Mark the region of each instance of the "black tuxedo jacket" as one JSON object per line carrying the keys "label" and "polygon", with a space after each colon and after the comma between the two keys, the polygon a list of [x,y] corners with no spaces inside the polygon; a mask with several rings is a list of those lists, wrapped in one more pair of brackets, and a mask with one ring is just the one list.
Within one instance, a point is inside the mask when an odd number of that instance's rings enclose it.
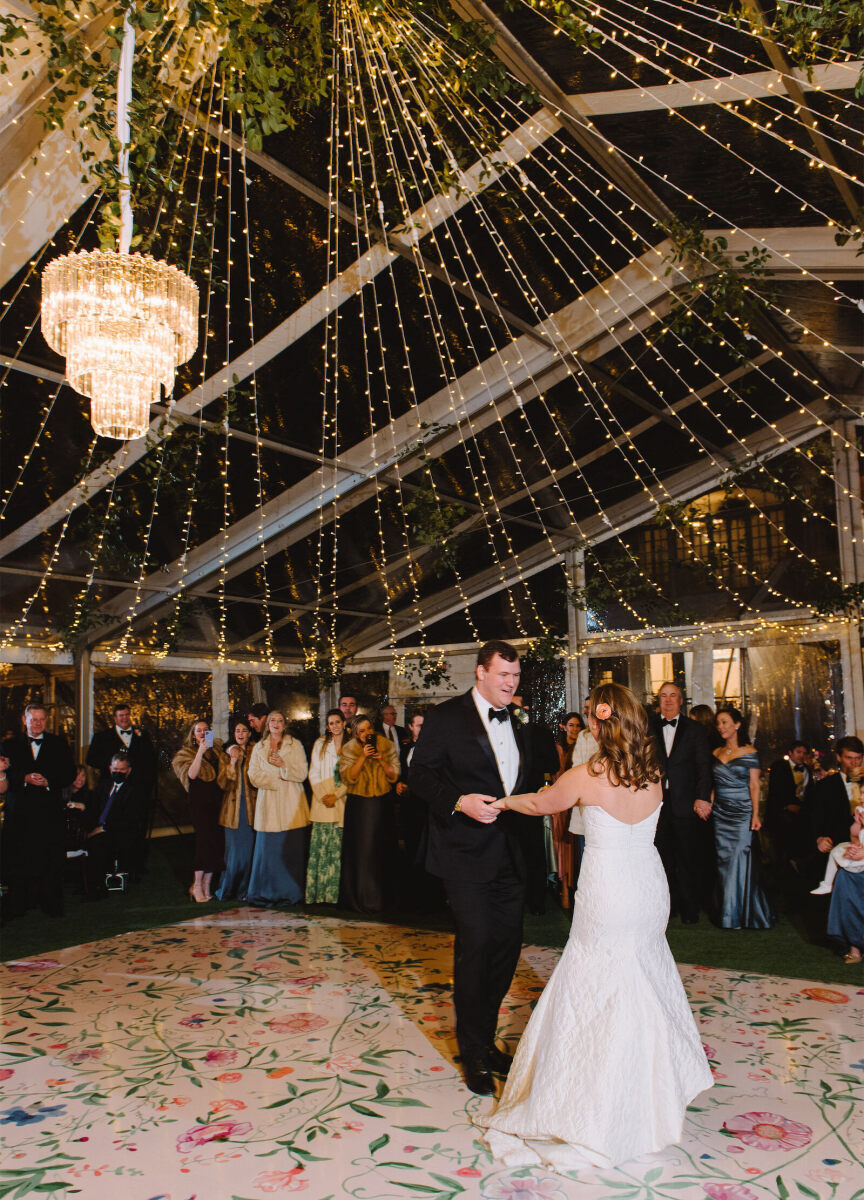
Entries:
{"label": "black tuxedo jacket", "polygon": [[838,772],[827,776],[814,784],[807,800],[806,811],[813,838],[830,837],[835,845],[849,840],[849,831],[853,820],[851,808],[843,776]]}
{"label": "black tuxedo jacket", "polygon": [[100,783],[109,777],[109,769],[112,756],[120,750],[128,753],[137,784],[141,787],[153,787],[157,772],[157,763],[156,754],[148,732],[133,726],[133,734],[128,750],[122,738],[117,733],[113,724],[109,729],[99,731],[93,736],[86,759],[87,764],[100,772]]}
{"label": "black tuxedo jacket", "polygon": [[[778,826],[788,805],[803,805],[805,801],[797,798],[795,780],[791,765],[785,757],[772,764],[769,772],[765,814],[765,824],[771,829]],[[806,798],[813,784],[812,777],[808,767],[804,767],[805,776],[804,797]]]}
{"label": "black tuxedo jacket", "polygon": [[[104,824],[104,830],[117,845],[127,845],[136,839],[146,821],[149,792],[131,776],[116,791],[109,814]],[[113,781],[109,778],[100,784],[85,813],[85,820],[89,829],[97,828],[100,816],[104,809],[113,787]]]}
{"label": "black tuxedo jacket", "polygon": [[[3,846],[6,869],[11,873],[50,874],[62,860],[64,851],[66,799],[64,790],[70,786],[76,775],[75,763],[70,749],[64,738],[46,732],[37,759],[33,758],[28,736],[21,734],[3,743],[2,752],[9,760],[7,775],[9,785],[4,812]],[[36,771],[48,779],[48,788],[35,787],[24,782],[24,776]]]}
{"label": "black tuxedo jacket", "polygon": [[[427,712],[411,762],[408,783],[412,794],[429,806],[430,815],[424,865],[431,874],[447,879],[489,881],[510,861],[521,873],[524,869],[519,823],[512,819],[520,814],[502,812],[494,823],[483,824],[452,809],[463,794],[479,793],[499,798],[506,794],[492,747],[470,691]],[[532,777],[532,745],[519,721],[511,722],[519,754],[519,768],[513,794],[529,790]]]}
{"label": "black tuxedo jacket", "polygon": [[687,717],[682,712],[679,716],[670,753],[667,755],[660,717],[655,717],[653,722],[658,758],[663,774],[663,800],[672,816],[683,817],[693,813],[693,805],[696,800],[710,801],[713,787],[713,757],[710,743],[707,733],[700,723]]}

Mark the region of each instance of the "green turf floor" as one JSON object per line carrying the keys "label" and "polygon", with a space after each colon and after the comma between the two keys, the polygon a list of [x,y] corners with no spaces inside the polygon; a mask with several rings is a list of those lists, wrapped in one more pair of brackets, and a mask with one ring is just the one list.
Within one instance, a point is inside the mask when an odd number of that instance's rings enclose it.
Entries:
{"label": "green turf floor", "polygon": [[[96,903],[87,902],[80,895],[80,875],[72,863],[66,890],[66,916],[52,919],[34,911],[5,925],[0,936],[0,951],[4,960],[43,955],[51,951],[128,932],[166,925],[215,911],[229,911],[235,903],[196,905],[187,897],[192,849],[191,837],[169,837],[152,841],[146,877],[124,894],[115,893]],[[864,967],[844,965],[841,951],[824,936],[829,898],[812,898],[796,877],[773,881],[772,897],[782,919],[771,931],[725,931],[716,928],[703,916],[698,926],[684,926],[674,917],[667,932],[674,956],[679,962],[864,987]],[[569,918],[550,897],[544,916],[526,915],[525,943],[562,947],[569,932]],[[451,926],[447,914],[432,918],[394,911],[381,918],[402,924],[449,930]],[[308,912],[357,920],[357,915],[327,906],[309,906]]]}

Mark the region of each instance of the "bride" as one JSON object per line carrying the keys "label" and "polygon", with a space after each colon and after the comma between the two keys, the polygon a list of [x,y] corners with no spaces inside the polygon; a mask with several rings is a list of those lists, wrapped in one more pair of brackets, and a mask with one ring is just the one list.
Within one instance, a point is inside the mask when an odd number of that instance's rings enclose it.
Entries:
{"label": "bride", "polygon": [[620,1164],[680,1141],[687,1105],[713,1082],[678,972],[664,936],[669,912],[669,888],[653,841],[661,804],[660,774],[644,710],[627,687],[605,683],[591,692],[588,709],[598,722],[598,750],[588,762],[565,773],[553,786],[535,795],[511,796],[495,802],[495,806],[536,816],[582,806],[587,840],[569,940],[520,1041],[500,1103],[493,1115],[477,1118],[493,1157],[510,1166],[544,1164],[559,1171]]}

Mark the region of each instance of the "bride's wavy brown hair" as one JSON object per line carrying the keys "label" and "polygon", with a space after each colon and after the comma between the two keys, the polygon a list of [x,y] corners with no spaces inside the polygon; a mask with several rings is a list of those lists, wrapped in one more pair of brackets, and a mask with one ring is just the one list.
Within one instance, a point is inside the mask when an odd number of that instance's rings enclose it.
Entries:
{"label": "bride's wavy brown hair", "polygon": [[[659,781],[661,777],[654,741],[649,729],[646,711],[629,689],[617,683],[606,683],[594,688],[589,695],[589,712],[599,726],[596,736],[598,749],[588,762],[589,771],[593,776],[605,772],[612,785],[640,789]],[[596,710],[605,713],[604,704],[611,712],[602,720]]]}

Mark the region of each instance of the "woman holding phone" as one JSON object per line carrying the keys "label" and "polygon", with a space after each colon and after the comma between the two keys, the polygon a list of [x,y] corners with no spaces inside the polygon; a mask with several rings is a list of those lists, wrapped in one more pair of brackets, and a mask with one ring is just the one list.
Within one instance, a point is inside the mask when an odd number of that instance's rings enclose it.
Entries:
{"label": "woman holding phone", "polygon": [[215,744],[213,734],[207,721],[200,718],[192,724],[181,747],[172,760],[172,768],[189,796],[190,813],[195,835],[194,880],[188,892],[198,904],[212,899],[211,887],[213,874],[222,870],[224,863],[224,832],[219,822],[224,789],[228,782],[228,761],[221,748]]}
{"label": "woman holding phone", "polygon": [[286,719],[280,711],[271,711],[261,739],[253,748],[248,770],[249,783],[257,789],[254,823],[256,835],[248,893],[249,903],[261,907],[295,905],[303,899],[308,841],[309,807],[302,784],[307,776],[307,761],[302,744],[288,732]]}

